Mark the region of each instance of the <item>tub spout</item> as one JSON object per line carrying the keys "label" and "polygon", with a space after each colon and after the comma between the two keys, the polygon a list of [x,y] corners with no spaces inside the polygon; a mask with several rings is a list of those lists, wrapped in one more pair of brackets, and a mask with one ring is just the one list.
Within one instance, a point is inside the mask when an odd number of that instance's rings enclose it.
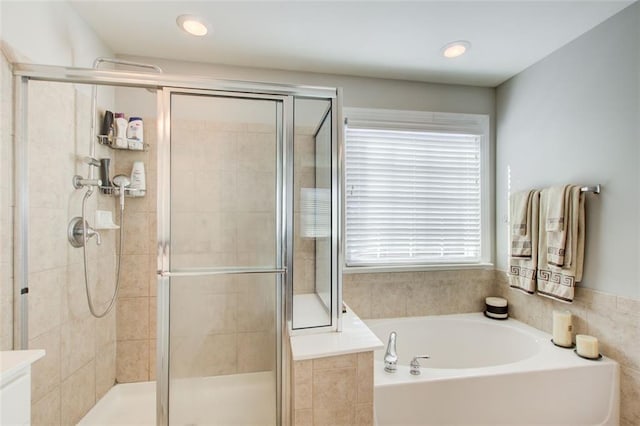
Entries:
{"label": "tub spout", "polygon": [[396,338],[397,334],[394,330],[389,336],[386,352],[384,357],[385,371],[391,373],[395,373],[397,369],[397,364],[398,358],[396,350]]}
{"label": "tub spout", "polygon": [[418,355],[413,358],[410,364],[410,374],[415,375],[420,375],[421,373],[419,359],[427,359],[431,357],[428,355]]}

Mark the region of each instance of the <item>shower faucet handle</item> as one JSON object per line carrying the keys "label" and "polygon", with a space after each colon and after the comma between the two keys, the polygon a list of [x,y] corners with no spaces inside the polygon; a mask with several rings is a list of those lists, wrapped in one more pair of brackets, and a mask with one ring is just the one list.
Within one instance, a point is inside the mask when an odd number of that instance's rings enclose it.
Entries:
{"label": "shower faucet handle", "polygon": [[416,355],[412,360],[410,364],[410,374],[415,375],[420,375],[421,373],[419,359],[428,359],[431,357],[428,355]]}
{"label": "shower faucet handle", "polygon": [[95,236],[96,238],[96,243],[97,245],[101,245],[102,243],[102,239],[100,233],[96,230],[94,228],[88,227],[87,230],[87,240]]}

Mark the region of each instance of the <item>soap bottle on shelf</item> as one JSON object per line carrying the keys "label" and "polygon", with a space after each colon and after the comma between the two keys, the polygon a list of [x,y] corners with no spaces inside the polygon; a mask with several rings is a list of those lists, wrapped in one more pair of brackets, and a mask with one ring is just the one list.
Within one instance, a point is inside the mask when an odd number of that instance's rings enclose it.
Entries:
{"label": "soap bottle on shelf", "polygon": [[131,183],[129,189],[129,194],[133,197],[141,197],[145,195],[146,191],[146,178],[144,164],[142,161],[134,161],[131,174]]}
{"label": "soap bottle on shelf", "polygon": [[138,117],[130,117],[128,123],[127,132],[128,148],[132,150],[143,150],[144,146],[143,141],[143,122],[142,118]]}
{"label": "soap bottle on shelf", "polygon": [[115,144],[116,148],[124,149],[128,149],[127,134],[127,126],[128,124],[126,119],[124,113],[115,113]]}
{"label": "soap bottle on shelf", "polygon": [[105,144],[111,143],[113,139],[114,129],[114,115],[112,111],[106,110],[104,115],[101,129],[99,137],[100,139],[100,143]]}

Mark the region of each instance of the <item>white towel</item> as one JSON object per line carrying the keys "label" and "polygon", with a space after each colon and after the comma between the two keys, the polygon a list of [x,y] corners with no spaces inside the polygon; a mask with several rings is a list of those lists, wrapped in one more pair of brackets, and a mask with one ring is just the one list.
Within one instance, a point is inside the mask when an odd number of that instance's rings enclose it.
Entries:
{"label": "white towel", "polygon": [[[549,258],[550,236],[554,236],[554,232],[540,231],[539,236],[537,281],[537,294],[566,302],[572,302],[574,297],[574,290],[576,283],[581,281],[583,268],[585,236],[585,225],[584,196],[581,192],[579,186],[571,185],[568,189],[568,201],[564,209],[565,237],[563,266],[558,266]],[[549,199],[552,192],[546,189],[541,192],[540,201],[540,223],[546,223]],[[550,243],[558,246],[557,239]]]}
{"label": "white towel", "polygon": [[[539,205],[540,191],[531,191],[525,196],[528,200],[527,224],[526,228],[529,235],[523,236],[511,234],[510,239],[512,248],[516,240],[517,247],[521,246],[526,237],[530,243],[531,251],[529,256],[513,256],[514,250],[512,249],[512,254],[509,258],[509,277],[510,287],[532,294],[536,292],[536,282],[538,259],[539,212]],[[517,200],[512,196],[511,202],[520,204],[520,199]],[[524,197],[523,193],[518,193],[517,198]]]}

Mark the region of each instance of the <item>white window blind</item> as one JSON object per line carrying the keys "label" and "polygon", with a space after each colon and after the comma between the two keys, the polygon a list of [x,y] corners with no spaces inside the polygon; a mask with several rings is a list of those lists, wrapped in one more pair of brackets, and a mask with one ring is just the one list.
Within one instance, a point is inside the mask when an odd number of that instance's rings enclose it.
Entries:
{"label": "white window blind", "polygon": [[482,205],[481,200],[481,147],[482,135],[433,131],[422,131],[357,127],[348,126],[346,130],[346,171],[346,266],[418,265],[479,262],[481,258]]}

